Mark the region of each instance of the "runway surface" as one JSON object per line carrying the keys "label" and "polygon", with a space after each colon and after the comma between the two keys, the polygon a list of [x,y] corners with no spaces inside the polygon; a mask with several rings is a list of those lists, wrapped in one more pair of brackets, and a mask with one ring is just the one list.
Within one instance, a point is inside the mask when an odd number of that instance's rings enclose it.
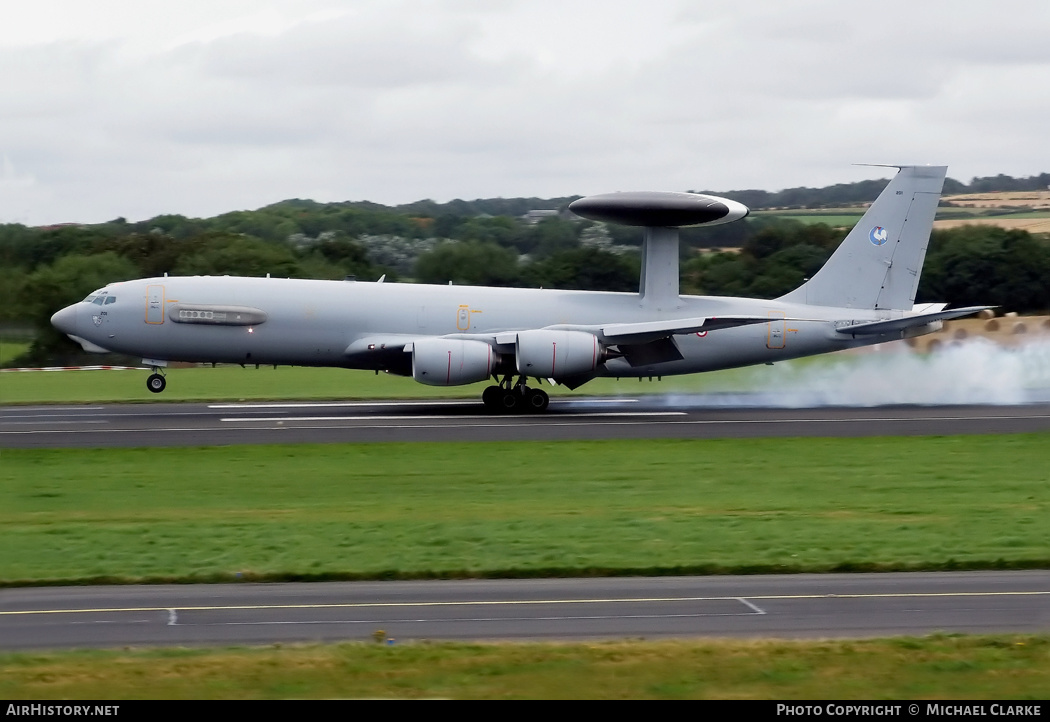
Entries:
{"label": "runway surface", "polygon": [[[379,628],[395,639],[515,640],[703,636],[849,637],[948,632],[1050,632],[1050,571],[974,573],[645,578],[39,588],[0,589],[0,649],[259,643],[320,640],[366,640]],[[911,435],[1040,432],[1050,431],[1050,403],[1009,406],[941,406],[765,408],[738,397],[650,397],[555,400],[546,416],[503,416],[486,414],[479,403],[462,401],[320,402],[18,406],[0,407],[0,448],[187,446],[263,443],[769,437]]]}
{"label": "runway surface", "polygon": [[143,645],[257,644],[298,641],[370,640],[378,629],[396,640],[568,640],[614,638],[775,637],[811,638],[919,635],[936,632],[1045,632],[1050,630],[1050,571],[845,575],[803,575],[459,581],[32,588],[0,590],[0,647],[5,650]]}
{"label": "runway surface", "polygon": [[573,440],[643,438],[711,438],[918,435],[1042,432],[1050,430],[1050,403],[1005,406],[893,406],[871,407],[771,408],[749,405],[744,394],[728,398],[716,396],[685,397],[590,398],[552,401],[548,414],[512,416],[487,414],[479,402],[455,401],[278,402],[33,406],[0,407],[0,448],[182,446],[316,442]]}

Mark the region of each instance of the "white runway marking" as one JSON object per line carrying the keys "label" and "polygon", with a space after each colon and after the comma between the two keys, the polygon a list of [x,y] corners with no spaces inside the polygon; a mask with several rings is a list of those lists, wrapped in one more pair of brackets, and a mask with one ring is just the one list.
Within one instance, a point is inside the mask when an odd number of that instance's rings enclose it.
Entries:
{"label": "white runway marking", "polygon": [[[64,424],[98,424],[111,423],[106,420],[72,419],[64,421],[49,420],[33,421],[11,421],[7,420],[8,417],[0,418],[0,424],[12,426],[27,425]],[[34,418],[32,417],[24,417],[27,418]]]}
{"label": "white runway marking", "polygon": [[[311,417],[322,421],[302,422],[297,426],[260,426],[251,424],[261,419],[246,417],[226,417],[220,420],[226,424],[245,423],[240,426],[151,427],[147,428],[122,427],[119,423],[121,417],[113,416],[106,428],[48,429],[17,429],[8,427],[0,431],[0,438],[30,435],[139,434],[178,433],[199,433],[224,429],[229,430],[279,432],[294,430],[390,431],[399,429],[428,430],[452,429],[549,428],[586,426],[588,420],[603,416],[639,416],[647,412],[597,412],[564,414],[544,416],[503,417],[499,423],[491,416],[417,416],[415,420],[442,420],[441,424],[410,424],[332,425],[324,423],[329,421],[368,420],[379,422],[403,417],[378,416],[344,417]],[[819,425],[860,423],[865,424],[910,422],[917,423],[956,421],[980,421],[988,423],[1050,419],[1050,414],[1011,415],[976,415],[895,417],[790,418],[770,419],[726,419],[668,418],[662,423],[678,426],[731,426],[752,425],[761,426],[810,425],[815,428]],[[651,423],[644,417],[636,419],[611,419],[601,422],[602,427],[635,426]],[[674,416],[687,416],[690,412],[674,411],[665,413]],[[448,421],[473,419],[475,423],[448,423]],[[290,418],[268,417],[272,421],[288,421]]]}
{"label": "white runway marking", "polygon": [[[388,415],[380,416],[368,415],[366,416],[303,417],[233,417],[219,418],[221,422],[233,423],[242,422],[306,422],[329,421],[360,421],[364,420],[383,421],[430,420],[472,420],[492,419],[492,416],[484,415],[473,416],[467,415]],[[686,416],[688,412],[672,411],[665,412],[603,412],[567,414],[560,417],[590,418],[597,417],[625,417]],[[522,418],[539,418],[534,416]]]}
{"label": "white runway marking", "polygon": [[1050,590],[1015,590],[1011,591],[891,592],[849,593],[773,594],[750,595],[746,599],[734,596],[692,596],[674,597],[529,599],[424,601],[321,603],[203,605],[171,607],[121,607],[0,610],[0,617],[38,615],[98,613],[136,613],[180,610],[184,612],[246,610],[338,609],[450,607],[564,605],[611,603],[623,604],[722,601],[736,601],[765,613],[747,600],[771,601],[780,600],[892,599],[957,598],[1050,596]]}
{"label": "white runway marking", "polygon": [[[210,404],[206,407],[213,409],[254,409],[299,408],[353,407],[426,406],[439,406],[460,403],[471,403],[475,399],[465,398],[463,399],[417,400],[343,402],[292,402],[270,403],[222,403]],[[637,403],[641,399],[633,398],[622,399],[616,398],[575,398],[571,399],[555,399],[551,401],[551,405],[584,404]]]}
{"label": "white runway marking", "polygon": [[352,620],[294,620],[200,623],[180,624],[180,626],[267,626],[292,625],[353,624],[441,623],[494,622],[561,621],[644,619],[662,619],[743,616],[759,616],[752,612],[730,613],[732,612],[716,613],[706,613],[658,614],[628,615],[592,615],[505,617],[463,617],[441,618],[368,619]]}
{"label": "white runway marking", "polygon": [[765,611],[746,599],[742,598],[737,598],[741,603],[747,606],[753,610],[757,614],[761,615],[765,615],[767,613]]}

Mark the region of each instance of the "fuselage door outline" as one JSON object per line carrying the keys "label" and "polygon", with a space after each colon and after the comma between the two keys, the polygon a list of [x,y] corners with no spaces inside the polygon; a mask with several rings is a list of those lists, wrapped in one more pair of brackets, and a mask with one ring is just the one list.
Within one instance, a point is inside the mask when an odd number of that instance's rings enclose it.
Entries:
{"label": "fuselage door outline", "polygon": [[159,325],[164,323],[165,307],[165,290],[164,285],[148,285],[147,288],[145,323],[153,325]]}

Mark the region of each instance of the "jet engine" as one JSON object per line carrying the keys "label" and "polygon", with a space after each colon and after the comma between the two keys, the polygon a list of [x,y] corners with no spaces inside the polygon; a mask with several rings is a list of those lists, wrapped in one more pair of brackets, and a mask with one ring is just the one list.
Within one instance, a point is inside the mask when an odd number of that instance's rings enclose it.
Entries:
{"label": "jet engine", "polygon": [[516,363],[518,372],[525,376],[545,378],[566,378],[586,374],[592,371],[605,360],[605,352],[596,336],[582,331],[554,330],[538,329],[519,332],[517,336],[516,353]]}
{"label": "jet engine", "polygon": [[490,345],[480,341],[439,338],[429,338],[413,342],[412,361],[412,376],[416,381],[427,385],[440,386],[462,385],[486,380],[490,377],[499,359]]}

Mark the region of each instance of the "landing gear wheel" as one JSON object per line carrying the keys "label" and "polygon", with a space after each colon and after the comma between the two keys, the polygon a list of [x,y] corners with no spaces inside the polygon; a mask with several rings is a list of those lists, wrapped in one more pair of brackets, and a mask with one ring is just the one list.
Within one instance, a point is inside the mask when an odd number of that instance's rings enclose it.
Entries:
{"label": "landing gear wheel", "polygon": [[506,413],[514,413],[521,409],[523,402],[523,395],[516,389],[502,390],[502,394],[500,400],[500,410]]}
{"label": "landing gear wheel", "polygon": [[500,410],[502,407],[502,396],[504,391],[500,386],[494,385],[486,388],[482,395],[482,401],[487,408],[494,410]]}
{"label": "landing gear wheel", "polygon": [[540,389],[530,389],[527,389],[524,399],[525,405],[528,411],[536,413],[540,413],[546,410],[549,404],[549,397],[547,393]]}
{"label": "landing gear wheel", "polygon": [[154,393],[160,393],[166,388],[166,379],[161,375],[157,373],[153,373],[148,378],[146,383],[148,390]]}

